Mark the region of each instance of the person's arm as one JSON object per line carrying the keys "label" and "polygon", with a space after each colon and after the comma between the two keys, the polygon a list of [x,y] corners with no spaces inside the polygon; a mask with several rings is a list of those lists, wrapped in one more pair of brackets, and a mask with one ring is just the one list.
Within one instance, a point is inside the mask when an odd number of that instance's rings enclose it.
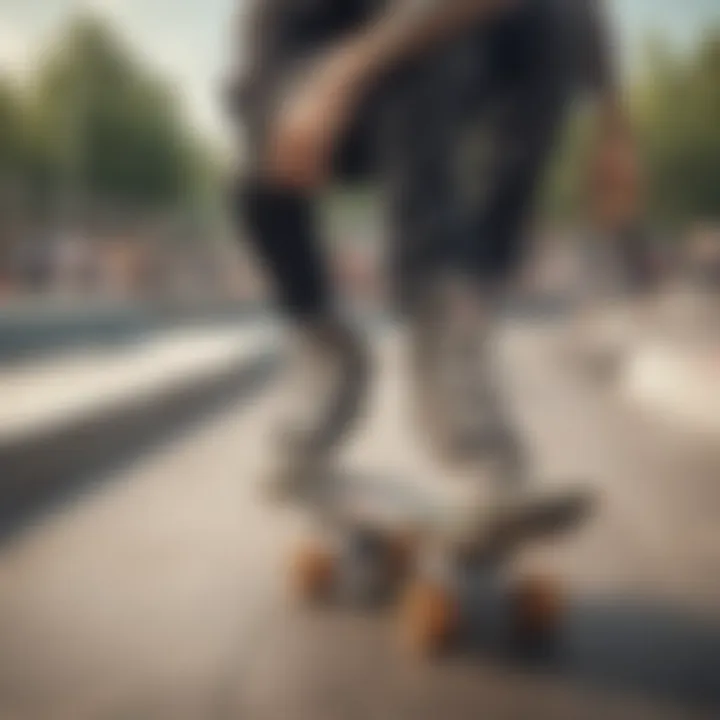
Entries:
{"label": "person's arm", "polygon": [[594,98],[596,111],[594,146],[591,171],[591,204],[594,222],[608,230],[618,229],[626,225],[632,225],[642,212],[644,179],[631,119],[617,63],[617,51],[606,10],[606,0],[585,0],[588,4],[589,33],[586,48],[586,78]]}
{"label": "person's arm", "polygon": [[364,95],[385,75],[403,63],[455,37],[486,17],[503,11],[525,0],[392,0],[376,17],[320,54],[306,70],[300,84],[292,88],[281,107],[268,149],[268,174],[278,182],[303,188],[317,186],[327,179],[332,150],[350,121]]}
{"label": "person's arm", "polygon": [[427,51],[433,47],[449,40],[485,18],[508,9],[523,2],[525,0],[393,0],[377,16],[353,34],[343,40],[337,50],[337,56],[347,62],[349,74],[356,83],[372,84],[381,76],[401,63]]}

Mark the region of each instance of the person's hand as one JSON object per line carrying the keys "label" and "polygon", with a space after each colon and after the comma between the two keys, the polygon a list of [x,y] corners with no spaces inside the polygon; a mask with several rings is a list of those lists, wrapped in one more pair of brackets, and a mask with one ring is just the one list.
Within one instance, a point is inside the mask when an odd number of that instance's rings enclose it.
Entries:
{"label": "person's hand", "polygon": [[612,106],[601,115],[595,142],[590,171],[590,202],[596,223],[610,230],[632,222],[643,212],[643,178],[642,165],[630,124],[625,115],[616,107]]}
{"label": "person's hand", "polygon": [[312,67],[285,97],[278,111],[275,125],[270,132],[266,158],[266,173],[276,184],[299,189],[312,189],[324,185],[330,176],[334,150],[352,118],[360,88],[359,78],[356,67],[349,54],[335,53]]}

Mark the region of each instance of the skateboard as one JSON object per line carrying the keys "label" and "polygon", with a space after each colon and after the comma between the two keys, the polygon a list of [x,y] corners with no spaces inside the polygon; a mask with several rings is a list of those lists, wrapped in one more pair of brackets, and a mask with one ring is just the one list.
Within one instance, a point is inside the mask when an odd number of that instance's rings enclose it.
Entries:
{"label": "skateboard", "polygon": [[397,478],[346,472],[338,475],[298,503],[314,529],[296,547],[291,560],[291,575],[294,592],[302,601],[314,604],[340,602],[363,606],[385,600],[396,599],[398,608],[398,634],[405,646],[425,656],[448,648],[484,622],[502,630],[514,641],[529,643],[553,639],[561,623],[565,604],[560,583],[554,577],[527,574],[514,566],[523,549],[580,527],[594,504],[592,495],[585,489],[529,500],[520,514],[518,510],[493,512],[477,533],[465,533],[461,541],[447,530],[455,521],[443,502],[442,492]]}
{"label": "skateboard", "polygon": [[335,601],[358,605],[372,604],[387,599],[409,576],[422,538],[428,534],[434,511],[434,496],[403,479],[370,472],[337,472],[295,500],[295,506],[309,522],[310,529],[294,551],[291,563],[291,577],[294,590],[301,599],[312,602]]}

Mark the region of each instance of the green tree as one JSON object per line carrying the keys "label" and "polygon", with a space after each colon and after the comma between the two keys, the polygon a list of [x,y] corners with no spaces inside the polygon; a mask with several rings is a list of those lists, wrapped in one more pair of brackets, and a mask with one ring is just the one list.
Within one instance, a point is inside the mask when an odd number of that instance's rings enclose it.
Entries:
{"label": "green tree", "polygon": [[0,176],[5,177],[12,175],[18,172],[21,160],[22,134],[22,105],[19,93],[12,83],[0,77]]}
{"label": "green tree", "polygon": [[188,129],[179,104],[169,87],[141,65],[106,24],[92,17],[84,17],[74,22],[38,72],[32,93],[31,120],[32,149],[30,163],[36,183],[41,187],[49,181],[57,190],[64,188],[83,197],[84,202],[147,209],[156,209],[174,205],[196,190],[199,148]]}
{"label": "green tree", "polygon": [[720,219],[720,28],[709,32],[693,51],[687,54],[673,54],[656,41],[650,48],[647,66],[636,92],[636,105],[640,135],[644,146],[649,172],[652,211],[655,216],[669,222],[683,222],[697,218]]}
{"label": "green tree", "polygon": [[[664,224],[681,225],[698,219],[717,220],[720,216],[720,29],[708,31],[704,39],[687,53],[672,52],[668,43],[657,37],[649,41],[643,67],[630,87],[630,102],[649,185],[648,219]],[[591,118],[581,113],[571,121],[548,177],[545,196],[545,209],[553,218],[576,218],[582,208],[583,175],[590,137]]]}

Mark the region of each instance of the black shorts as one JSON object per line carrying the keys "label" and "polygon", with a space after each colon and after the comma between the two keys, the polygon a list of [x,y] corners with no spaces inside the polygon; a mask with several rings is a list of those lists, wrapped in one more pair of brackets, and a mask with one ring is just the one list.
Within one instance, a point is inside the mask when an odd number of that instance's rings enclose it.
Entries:
{"label": "black shorts", "polygon": [[[556,0],[535,0],[520,11],[469,32],[387,77],[367,100],[337,152],[335,167],[338,181],[377,177],[386,191],[390,214],[390,255],[399,287],[406,292],[428,271],[447,264],[495,279],[511,273],[521,258],[525,235],[524,228],[533,204],[533,198],[572,86],[571,44]],[[244,124],[251,151],[250,172],[261,159],[267,128],[282,90],[307,59],[369,17],[374,8],[365,0],[265,0],[258,5],[248,69],[236,95],[239,121]]]}

